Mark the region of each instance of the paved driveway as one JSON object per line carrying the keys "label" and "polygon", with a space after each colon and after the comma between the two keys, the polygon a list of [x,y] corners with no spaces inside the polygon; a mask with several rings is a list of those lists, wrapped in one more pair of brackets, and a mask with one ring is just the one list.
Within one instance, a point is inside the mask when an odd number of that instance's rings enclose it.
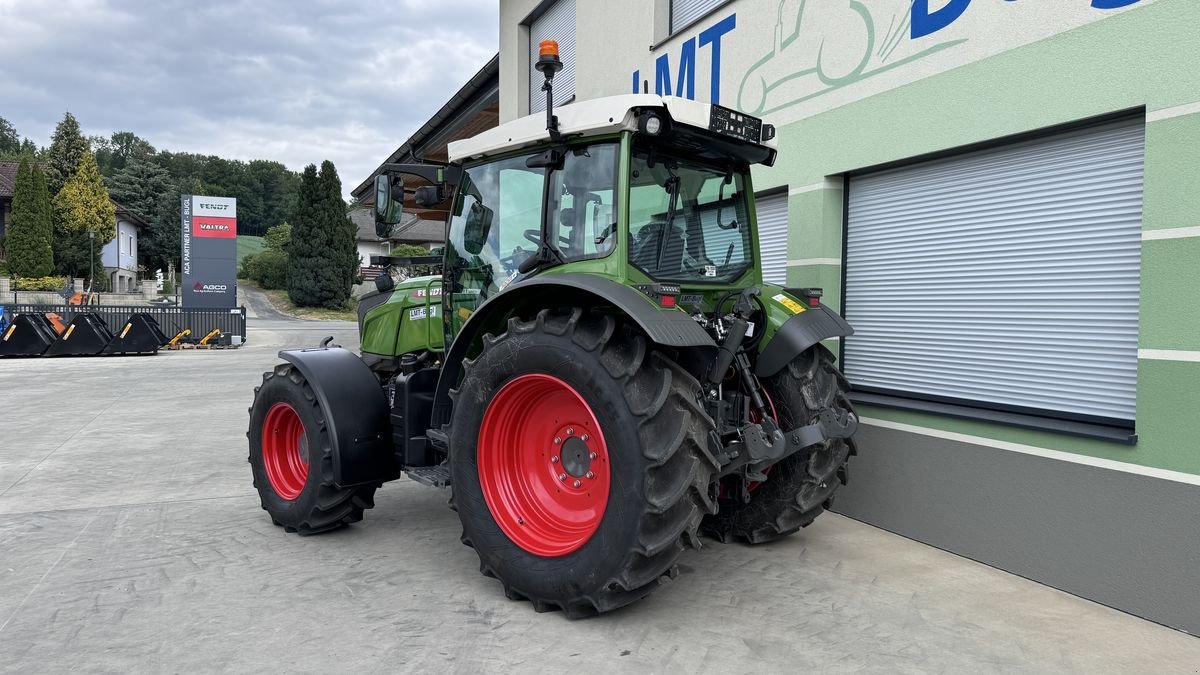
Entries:
{"label": "paved driveway", "polygon": [[460,528],[445,493],[404,480],[384,486],[363,523],[333,534],[301,539],[271,525],[251,486],[244,433],[252,388],[283,346],[311,346],[328,333],[353,346],[354,324],[292,321],[265,312],[250,319],[249,345],[238,351],[161,353],[155,357],[0,361],[0,672],[347,672],[808,672],[1198,672],[1200,640],[832,514],[787,541],[761,548],[713,543],[683,558],[680,577],[642,603],[596,619],[572,622],[505,599],[497,582],[478,575],[475,553],[458,542]]}

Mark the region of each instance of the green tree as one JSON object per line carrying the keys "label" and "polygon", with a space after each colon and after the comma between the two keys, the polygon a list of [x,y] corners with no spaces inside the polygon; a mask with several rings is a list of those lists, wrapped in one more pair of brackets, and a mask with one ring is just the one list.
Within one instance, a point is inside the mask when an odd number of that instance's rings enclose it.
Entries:
{"label": "green tree", "polygon": [[49,197],[41,195],[46,191],[44,179],[40,178],[40,171],[23,158],[18,168],[12,204],[11,221],[8,227],[6,242],[7,265],[11,274],[18,277],[42,277],[50,275],[53,270],[53,259],[50,243],[45,231],[50,215],[44,210]]}
{"label": "green tree", "polygon": [[82,134],[77,119],[68,111],[61,122],[56,126],[50,147],[46,150],[45,167],[49,189],[52,195],[57,195],[79,168],[85,156],[91,157],[89,144]]}
{"label": "green tree", "polygon": [[292,229],[291,225],[285,222],[268,229],[264,237],[263,244],[266,249],[271,250],[277,250],[286,253],[291,242],[292,238]]}
{"label": "green tree", "polygon": [[54,214],[52,199],[48,187],[47,179],[44,173],[37,164],[31,164],[35,187],[34,192],[37,198],[38,228],[42,241],[43,249],[51,264],[53,270]]}
{"label": "green tree", "polygon": [[319,177],[322,190],[322,209],[329,221],[334,243],[332,253],[339,266],[339,274],[345,285],[345,296],[339,305],[349,298],[352,286],[360,280],[361,263],[356,244],[357,229],[349,215],[346,203],[342,197],[342,184],[333,163],[327,160],[322,163]]}
{"label": "green tree", "polygon": [[345,204],[341,197],[341,184],[333,164],[327,161],[323,164],[319,175],[314,165],[307,166],[302,175],[296,211],[292,223],[293,236],[289,248],[288,292],[292,302],[299,306],[342,307],[349,297],[357,269],[357,256],[354,239],[354,228],[345,211]]}
{"label": "green tree", "polygon": [[107,177],[113,176],[126,167],[128,163],[134,160],[147,161],[156,154],[156,150],[150,143],[131,132],[125,131],[113,132],[109,138],[93,137],[91,140],[98,165],[102,174]]}
{"label": "green tree", "polygon": [[60,274],[88,275],[90,269],[102,273],[103,267],[100,260],[100,250],[116,237],[115,209],[110,199],[93,156],[89,152],[84,155],[76,172],[69,179],[53,200],[55,219],[55,259]]}
{"label": "green tree", "polygon": [[0,154],[10,155],[14,155],[19,153],[21,149],[21,141],[13,125],[6,119],[0,117]]}
{"label": "green tree", "polygon": [[123,167],[105,181],[112,198],[128,208],[145,221],[150,222],[155,217],[159,202],[163,194],[170,188],[169,175],[165,169],[143,158],[133,157]]}

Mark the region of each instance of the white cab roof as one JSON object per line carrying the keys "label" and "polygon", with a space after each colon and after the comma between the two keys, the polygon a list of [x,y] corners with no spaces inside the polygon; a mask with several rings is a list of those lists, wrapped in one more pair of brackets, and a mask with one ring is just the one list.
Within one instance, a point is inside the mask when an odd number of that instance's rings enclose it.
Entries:
{"label": "white cab roof", "polygon": [[[677,97],[666,97],[649,94],[627,94],[586,100],[555,108],[560,133],[593,136],[637,129],[637,120],[634,109],[665,106],[673,121],[704,129],[708,128],[711,112],[710,104]],[[467,139],[451,142],[448,147],[449,160],[464,161],[496,154],[547,141],[549,137],[546,127],[546,114],[541,112],[506,123]],[[776,148],[775,139],[761,144],[770,148]]]}

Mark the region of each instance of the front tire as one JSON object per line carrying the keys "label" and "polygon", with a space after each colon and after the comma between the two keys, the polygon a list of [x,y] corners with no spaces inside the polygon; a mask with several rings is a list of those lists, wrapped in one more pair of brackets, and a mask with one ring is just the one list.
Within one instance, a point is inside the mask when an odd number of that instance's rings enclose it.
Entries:
{"label": "front tire", "polygon": [[646,339],[612,317],[576,309],[557,312],[543,310],[534,321],[510,320],[503,336],[485,336],[480,356],[465,364],[466,373],[455,397],[449,434],[455,506],[463,525],[463,542],[477,550],[483,574],[499,579],[511,599],[529,599],[538,611],[561,609],[572,618],[613,610],[644,597],[675,571],[675,562],[685,548],[699,546],[696,531],[703,515],[715,510],[709,487],[717,466],[705,447],[712,422],[702,409],[698,382],[670,359],[653,349]]}
{"label": "front tire", "polygon": [[250,409],[249,446],[254,485],[259,492],[262,508],[270,514],[273,523],[290,532],[308,535],[334,530],[362,519],[364,510],[373,507],[374,486],[340,488],[334,484],[332,447],[326,422],[326,416],[306,379],[290,364],[279,364],[272,372],[264,373],[262,385],[255,388],[255,399]]}
{"label": "front tire", "polygon": [[[766,482],[749,485],[749,502],[743,502],[737,476],[729,478],[717,514],[704,519],[704,532],[723,542],[735,538],[754,544],[769,542],[788,536],[809,525],[828,508],[838,487],[847,481],[846,462],[855,452],[853,439],[836,439],[803,449],[771,466]],[[776,375],[764,379],[762,384],[772,402],[779,427],[785,431],[812,423],[820,411],[829,407],[853,413],[853,407],[847,397],[848,384],[834,363],[834,355],[819,343],[800,354]]]}

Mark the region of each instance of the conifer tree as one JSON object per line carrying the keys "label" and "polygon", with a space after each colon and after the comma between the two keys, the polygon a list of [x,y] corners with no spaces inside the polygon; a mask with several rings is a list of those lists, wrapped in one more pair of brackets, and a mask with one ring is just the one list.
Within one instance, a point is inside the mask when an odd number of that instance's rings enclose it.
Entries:
{"label": "conifer tree", "polygon": [[39,170],[22,158],[17,173],[11,212],[12,220],[9,226],[6,241],[6,254],[10,273],[18,277],[42,277],[50,275],[53,269],[53,258],[49,239],[45,231],[49,223],[49,215],[44,208],[49,199],[38,192],[45,193],[45,183]]}
{"label": "conifer tree", "polygon": [[77,119],[68,111],[61,122],[56,126],[50,147],[46,151],[45,164],[48,186],[52,196],[56,196],[70,178],[78,169],[85,155],[91,155],[89,143],[82,134]]}
{"label": "conifer tree", "polygon": [[353,226],[345,212],[345,205],[342,199],[340,182],[333,164],[325,161],[319,174],[315,165],[307,166],[302,175],[295,216],[292,225],[292,236],[289,248],[288,292],[291,300],[298,306],[318,306],[336,308],[343,306],[349,296],[354,277],[349,265],[350,253],[355,247]]}

